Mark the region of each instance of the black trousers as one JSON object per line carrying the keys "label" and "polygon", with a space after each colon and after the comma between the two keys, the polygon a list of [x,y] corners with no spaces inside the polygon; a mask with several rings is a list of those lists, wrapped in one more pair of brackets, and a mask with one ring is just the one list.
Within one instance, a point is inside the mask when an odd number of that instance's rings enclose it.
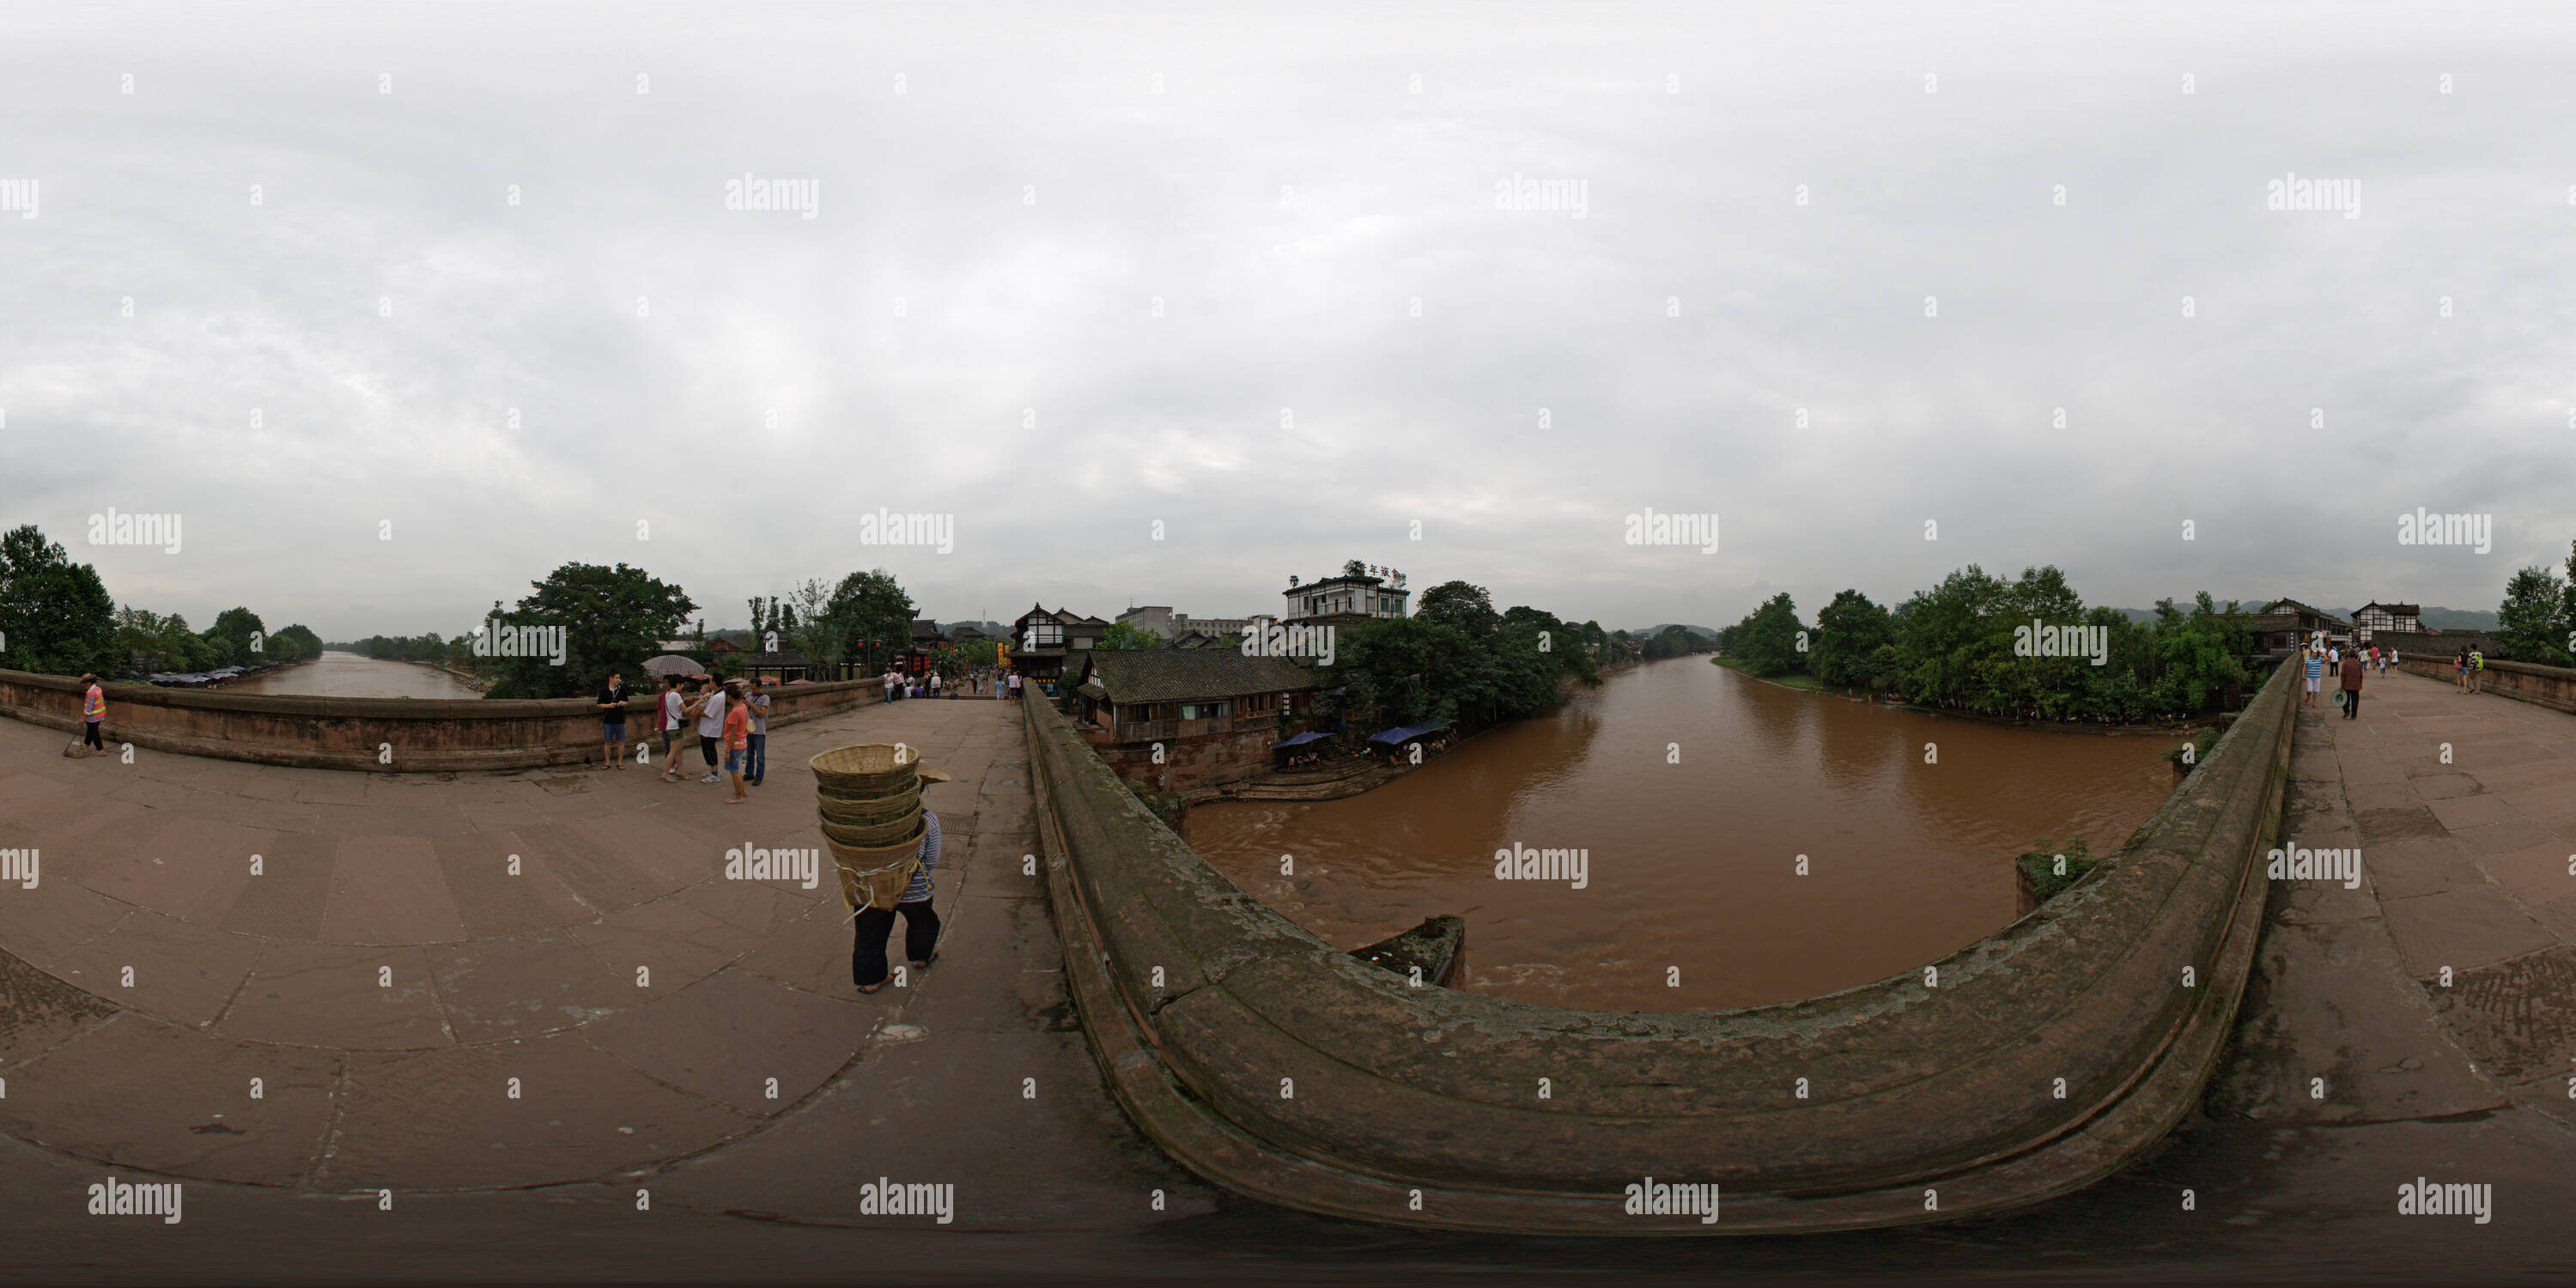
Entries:
{"label": "black trousers", "polygon": [[863,987],[884,981],[890,974],[886,951],[897,910],[903,913],[906,930],[905,952],[908,960],[916,962],[926,961],[937,946],[940,922],[931,900],[904,902],[891,907],[871,906],[856,915],[852,967],[854,985]]}
{"label": "black trousers", "polygon": [[717,751],[718,738],[700,735],[699,740],[703,758],[709,770],[716,769],[719,762]]}
{"label": "black trousers", "polygon": [[2355,719],[2362,694],[2360,690],[2345,690],[2344,719]]}
{"label": "black trousers", "polygon": [[103,736],[103,721],[85,721],[84,741],[86,746],[104,751]]}

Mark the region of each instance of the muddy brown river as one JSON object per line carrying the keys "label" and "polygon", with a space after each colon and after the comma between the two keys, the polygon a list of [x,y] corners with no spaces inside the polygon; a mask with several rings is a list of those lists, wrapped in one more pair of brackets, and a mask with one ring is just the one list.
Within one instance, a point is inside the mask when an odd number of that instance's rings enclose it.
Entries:
{"label": "muddy brown river", "polygon": [[326,651],[317,659],[223,685],[221,692],[242,694],[431,699],[479,699],[482,695],[463,681],[435,667],[407,662],[372,659],[358,654]]}
{"label": "muddy brown river", "polygon": [[[1518,1000],[1590,1009],[1659,1011],[1732,1008],[1815,996],[1918,968],[2009,923],[2017,908],[2012,859],[2037,839],[2083,834],[2095,855],[2116,851],[2176,785],[2163,756],[2179,736],[2021,729],[1854,703],[1751,680],[1696,656],[1644,664],[1576,697],[1553,715],[1485,732],[1414,773],[1357,797],[1317,803],[1217,803],[1190,811],[1187,839],[1228,877],[1337,947],[1356,948],[1444,912],[1466,918],[1466,954],[1458,986]],[[1582,889],[1562,870],[1552,879],[1497,878],[1497,850],[1583,850]]]}

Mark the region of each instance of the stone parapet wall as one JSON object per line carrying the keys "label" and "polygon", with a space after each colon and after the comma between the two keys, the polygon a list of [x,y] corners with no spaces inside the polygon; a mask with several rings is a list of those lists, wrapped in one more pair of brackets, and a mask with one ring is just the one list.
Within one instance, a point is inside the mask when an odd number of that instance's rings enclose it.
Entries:
{"label": "stone parapet wall", "polygon": [[[239,694],[109,683],[106,740],[154,750],[279,765],[386,772],[431,772],[518,768],[598,760],[602,744],[598,707],[587,698],[536,700],[431,700]],[[82,686],[75,679],[0,670],[0,715],[72,733],[79,729]],[[872,680],[772,688],[772,727],[882,699],[882,688]],[[640,692],[628,705],[629,736],[642,740],[652,731],[654,695]]]}
{"label": "stone parapet wall", "polygon": [[[1140,1126],[1175,1158],[1223,1187],[1302,1210],[1383,1222],[1524,1233],[1685,1234],[1807,1231],[1899,1224],[1999,1211],[2080,1189],[2139,1157],[2189,1111],[2228,1036],[2259,928],[2266,886],[2262,856],[2277,834],[2296,710],[2286,671],[2275,675],[2200,767],[2119,853],[2054,901],[1922,971],[1799,1002],[1721,1013],[1607,1013],[1538,1006],[1408,983],[1349,958],[1233,885],[1160,824],[1053,710],[1033,702],[1024,711],[1057,920],[1074,992],[1106,1076]],[[1722,1220],[1626,1215],[1623,1188],[1649,1178],[1721,1185]]]}
{"label": "stone parapet wall", "polygon": [[[2481,691],[2511,697],[2564,712],[2576,713],[2576,670],[2488,658],[2478,680]],[[2399,667],[2408,672],[2454,683],[2454,654],[2446,653],[2433,657],[2419,657],[2400,650]],[[2369,691],[2365,680],[2365,701]]]}

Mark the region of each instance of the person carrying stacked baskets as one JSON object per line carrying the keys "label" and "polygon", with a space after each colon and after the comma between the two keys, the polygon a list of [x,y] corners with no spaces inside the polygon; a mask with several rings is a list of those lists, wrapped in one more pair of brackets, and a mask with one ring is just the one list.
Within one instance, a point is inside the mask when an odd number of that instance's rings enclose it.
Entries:
{"label": "person carrying stacked baskets", "polygon": [[933,902],[933,876],[941,857],[941,827],[935,814],[920,808],[925,783],[950,781],[947,774],[922,764],[917,753],[901,745],[863,744],[830,750],[813,758],[821,826],[839,872],[844,903],[853,910],[852,979],[859,993],[874,994],[891,982],[887,948],[898,911],[906,927],[906,956],[915,970],[927,969],[936,959],[941,926]]}

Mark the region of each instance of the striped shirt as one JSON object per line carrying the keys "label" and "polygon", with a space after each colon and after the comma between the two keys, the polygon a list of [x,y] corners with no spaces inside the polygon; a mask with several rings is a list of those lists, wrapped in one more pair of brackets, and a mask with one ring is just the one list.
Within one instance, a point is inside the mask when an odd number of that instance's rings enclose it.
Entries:
{"label": "striped shirt", "polygon": [[941,831],[939,821],[935,813],[924,810],[924,831],[919,850],[920,865],[910,884],[898,900],[898,904],[928,901],[932,896],[932,875],[940,859],[941,847]]}

